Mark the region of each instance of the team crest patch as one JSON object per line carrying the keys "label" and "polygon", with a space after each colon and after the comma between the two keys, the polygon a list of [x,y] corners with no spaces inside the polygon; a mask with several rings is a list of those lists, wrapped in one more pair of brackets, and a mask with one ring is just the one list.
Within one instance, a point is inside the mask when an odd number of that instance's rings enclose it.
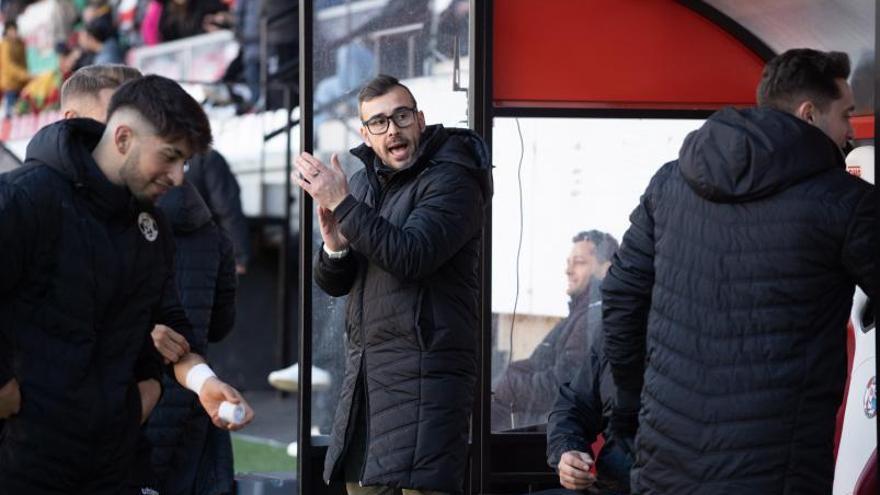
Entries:
{"label": "team crest patch", "polygon": [[155,220],[148,212],[141,212],[138,217],[138,225],[140,230],[146,239],[151,242],[155,241],[158,236],[158,228]]}
{"label": "team crest patch", "polygon": [[863,399],[864,410],[866,417],[870,419],[875,417],[877,413],[877,402],[875,376],[869,380]]}

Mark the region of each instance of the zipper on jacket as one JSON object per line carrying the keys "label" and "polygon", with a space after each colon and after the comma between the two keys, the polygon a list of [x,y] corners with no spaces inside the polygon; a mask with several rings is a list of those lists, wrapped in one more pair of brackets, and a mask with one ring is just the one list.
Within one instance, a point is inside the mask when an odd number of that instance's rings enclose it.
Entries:
{"label": "zipper on jacket", "polygon": [[[363,324],[364,318],[364,291],[362,288],[360,296],[360,319],[362,354],[361,362],[362,366],[364,405],[365,432],[364,447],[364,454],[358,483],[360,487],[364,487],[364,477],[370,449],[370,419],[369,392],[367,372],[366,331]],[[391,186],[398,174],[394,174],[382,185],[378,195],[374,197],[376,202],[374,208],[378,214],[381,210],[387,192],[391,191]],[[366,286],[366,270],[370,269],[366,267],[364,277],[364,289]]]}
{"label": "zipper on jacket", "polygon": [[[366,359],[367,355],[366,342],[366,330],[364,326],[364,310],[366,282],[366,278],[369,267],[369,262],[363,269],[363,280],[360,292],[359,317],[358,325],[360,329],[362,354],[361,355],[361,367],[360,374],[362,379],[363,393],[364,400],[362,405],[364,409],[364,432],[365,436],[364,443],[364,450],[361,469],[358,478],[358,482],[359,486],[363,487],[363,481],[367,459],[369,452],[369,424],[370,420],[367,378],[367,368]],[[357,387],[357,380],[354,385]],[[356,416],[355,421],[359,420]],[[354,429],[357,430],[357,424]]]}
{"label": "zipper on jacket", "polygon": [[370,449],[370,418],[369,393],[367,371],[366,333],[363,324],[363,295],[364,291],[362,289],[361,294],[361,315],[362,355],[361,359],[363,383],[364,411],[364,439],[364,450],[361,470],[358,483],[360,487],[364,487],[364,475]]}

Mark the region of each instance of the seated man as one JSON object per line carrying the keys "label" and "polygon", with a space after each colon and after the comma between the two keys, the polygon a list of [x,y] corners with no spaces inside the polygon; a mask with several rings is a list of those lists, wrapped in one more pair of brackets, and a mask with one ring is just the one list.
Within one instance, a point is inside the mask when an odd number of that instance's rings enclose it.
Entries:
{"label": "seated man", "polygon": [[[615,438],[608,425],[616,390],[603,348],[603,337],[601,332],[592,339],[588,357],[571,381],[559,387],[555,402],[548,418],[547,435],[547,448],[548,464],[558,471],[560,483],[566,490],[554,490],[555,495],[561,495],[570,491],[612,495],[629,493],[629,474],[633,461],[633,445],[625,439]],[[594,456],[587,452],[589,446],[595,442],[600,433],[604,435],[604,442],[596,462],[596,476],[591,471]]]}
{"label": "seated man", "polygon": [[492,409],[492,427],[494,431],[545,423],[556,393],[560,385],[571,380],[574,372],[588,357],[588,343],[593,340],[592,335],[601,334],[601,282],[619,245],[611,235],[594,230],[577,234],[572,240],[572,250],[567,261],[566,274],[568,281],[567,293],[571,299],[569,316],[559,322],[535,349],[529,358],[511,363],[495,384]]}

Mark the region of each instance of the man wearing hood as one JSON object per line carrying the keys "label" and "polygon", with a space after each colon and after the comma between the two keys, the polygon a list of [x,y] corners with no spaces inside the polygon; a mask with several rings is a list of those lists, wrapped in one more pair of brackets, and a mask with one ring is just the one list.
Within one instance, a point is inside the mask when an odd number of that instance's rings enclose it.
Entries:
{"label": "man wearing hood", "polygon": [[[91,119],[68,119],[43,128],[29,143],[25,166],[0,178],[0,258],[8,265],[0,284],[0,391],[0,416],[9,416],[0,443],[0,494],[122,494],[132,467],[139,427],[155,404],[144,399],[155,398],[162,362],[149,336],[154,323],[163,323],[189,336],[191,329],[178,299],[173,275],[173,241],[169,226],[153,203],[172,186],[181,183],[185,159],[208,146],[212,137],[207,119],[198,104],[174,82],[155,75],[125,83],[110,99],[106,126]],[[202,358],[186,347],[174,369],[178,381],[195,391],[217,427],[239,428],[218,418],[219,405],[224,400],[245,405],[248,422],[252,414],[237,391],[214,377]]]}
{"label": "man wearing hood", "polygon": [[498,379],[493,389],[492,416],[492,431],[505,430],[547,423],[548,417],[560,386],[572,380],[577,370],[590,356],[590,348],[601,328],[602,307],[600,287],[619,243],[609,234],[594,230],[577,233],[572,239],[572,249],[566,261],[565,273],[568,283],[566,292],[569,297],[569,315],[554,326],[536,347],[528,358],[512,362]]}
{"label": "man wearing hood", "polygon": [[365,165],[348,182],[334,154],[329,167],[306,152],[296,158],[297,183],[316,200],[324,245],[315,258],[315,282],[331,296],[348,295],[346,324],[347,364],[324,470],[325,480],[344,480],[349,494],[390,493],[401,490],[462,493],[467,453],[468,424],[477,374],[480,295],[479,259],[485,208],[491,197],[491,175],[488,153],[482,140],[471,131],[427,125],[410,91],[393,77],[380,75],[360,90],[359,102],[364,144],[352,151]]}
{"label": "man wearing hood", "polygon": [[831,494],[835,416],[842,396],[846,371],[845,329],[856,283],[876,298],[877,283],[872,277],[877,255],[871,244],[876,196],[872,186],[846,173],[841,148],[852,135],[849,117],[853,109],[853,94],[847,82],[850,62],[844,53],[791,49],[767,63],[758,90],[758,109],[722,109],[685,140],[678,160],[664,165],[653,178],[631,218],[631,224],[603,285],[605,349],[619,393],[611,421],[617,435],[636,435],[637,452],[632,478],[634,494],[740,494],[744,493]]}

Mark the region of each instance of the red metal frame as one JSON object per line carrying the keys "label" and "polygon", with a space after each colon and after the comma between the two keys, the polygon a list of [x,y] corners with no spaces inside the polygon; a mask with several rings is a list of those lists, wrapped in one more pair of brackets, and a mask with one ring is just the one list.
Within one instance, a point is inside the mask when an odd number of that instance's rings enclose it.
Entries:
{"label": "red metal frame", "polygon": [[764,63],[763,59],[728,32],[693,10],[673,0],[560,0],[542,3],[538,9],[533,0],[506,0],[495,8],[493,20],[493,99],[495,107],[701,109],[712,109],[727,105],[754,105],[756,88]]}

